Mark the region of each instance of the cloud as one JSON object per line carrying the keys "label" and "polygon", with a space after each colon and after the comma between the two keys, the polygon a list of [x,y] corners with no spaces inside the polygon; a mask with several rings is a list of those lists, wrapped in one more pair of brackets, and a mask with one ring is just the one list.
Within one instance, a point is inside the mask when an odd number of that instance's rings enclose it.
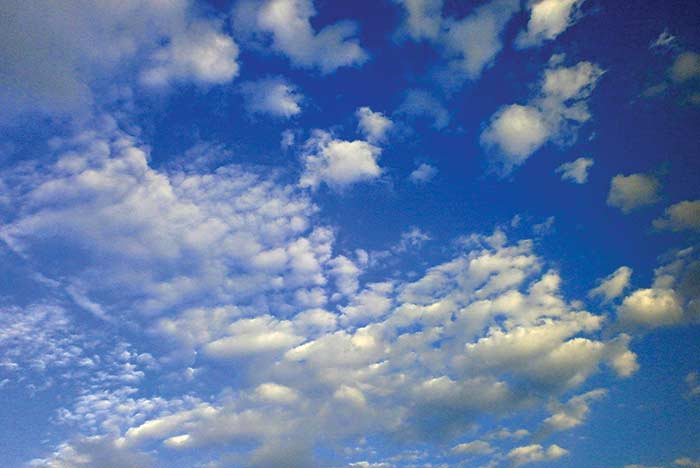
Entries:
{"label": "cloud", "polygon": [[599,281],[600,284],[589,292],[589,297],[602,297],[605,304],[620,296],[629,285],[632,269],[623,265],[610,275]]}
{"label": "cloud", "polygon": [[431,118],[433,128],[440,130],[444,128],[449,124],[450,118],[449,112],[440,101],[438,101],[429,91],[414,89],[407,91],[404,100],[395,113],[411,118],[424,117]]}
{"label": "cloud", "polygon": [[695,79],[700,78],[700,54],[694,52],[686,51],[677,56],[669,71],[669,76],[672,81],[676,83],[684,83]]}
{"label": "cloud", "polygon": [[700,467],[700,460],[692,460],[691,458],[687,457],[681,457],[674,460],[674,464],[679,466],[683,466],[687,467],[696,468]]}
{"label": "cloud", "polygon": [[515,0],[493,0],[474,9],[465,18],[443,17],[442,12],[443,1],[439,0],[399,0],[405,11],[404,20],[398,32],[399,37],[407,36],[416,41],[428,39],[439,47],[446,62],[436,70],[435,77],[447,90],[453,90],[461,86],[465,80],[477,80],[484,70],[492,66],[503,45],[501,36],[506,25],[520,8],[519,2]]}
{"label": "cloud", "polygon": [[687,392],[687,396],[692,398],[700,395],[700,374],[696,371],[691,371],[686,375],[685,379],[684,379],[688,389]]}
{"label": "cloud", "polygon": [[583,184],[587,182],[589,169],[594,165],[593,159],[581,157],[571,162],[565,163],[559,166],[554,172],[562,173],[561,180],[567,180],[579,184]]}
{"label": "cloud", "polygon": [[514,0],[494,0],[476,8],[471,14],[460,20],[456,20],[452,18],[446,19],[443,24],[444,31],[438,40],[444,48],[444,54],[448,61],[447,65],[437,76],[441,79],[448,88],[458,87],[465,79],[474,80],[478,78],[486,68],[490,67],[503,46],[501,36],[503,29],[520,7],[519,2]]}
{"label": "cloud", "polygon": [[664,29],[656,39],[650,43],[649,48],[653,50],[654,49],[660,49],[665,50],[673,48],[677,42],[677,38],[668,31],[668,29]]}
{"label": "cloud", "polygon": [[428,182],[434,178],[438,171],[434,166],[425,163],[421,163],[409,176],[409,180],[415,184],[423,184]]}
{"label": "cloud", "polygon": [[[288,82],[283,77],[271,77],[254,81],[242,83],[240,88],[244,98],[246,107],[251,114],[267,114],[274,117],[289,118],[301,113],[301,104],[303,100],[303,96],[298,92],[296,87]],[[294,133],[288,133],[291,137],[293,142]],[[291,147],[291,143],[286,145]]]}
{"label": "cloud", "polygon": [[405,15],[404,20],[398,36],[407,35],[412,39],[417,41],[423,39],[435,40],[440,32],[442,19],[443,0],[394,0],[405,8]]}
{"label": "cloud", "polygon": [[550,445],[547,449],[538,444],[533,444],[512,449],[507,456],[516,466],[537,462],[544,462],[558,459],[569,454],[568,450],[562,448],[555,444]]}
{"label": "cloud", "polygon": [[657,203],[659,198],[660,183],[655,177],[640,173],[626,176],[619,174],[612,178],[610,189],[607,199],[608,206],[619,208],[623,213],[627,214],[637,209]]}
{"label": "cloud", "polygon": [[360,140],[350,141],[335,139],[330,133],[317,129],[305,144],[302,159],[304,170],[299,183],[300,186],[315,189],[323,182],[333,189],[340,190],[357,183],[369,181],[377,178],[381,175],[383,170],[378,164],[378,159],[381,153],[380,148],[368,142]]}
{"label": "cloud", "polygon": [[[12,213],[6,213],[0,237],[13,250],[39,262],[46,276],[55,276],[68,283],[81,285],[82,297],[102,306],[105,314],[158,315],[171,308],[198,301],[200,305],[245,304],[257,300],[256,309],[265,306],[256,299],[263,290],[278,290],[277,300],[293,304],[295,290],[321,285],[326,281],[322,265],[330,258],[327,250],[332,234],[327,230],[309,231],[309,217],[317,210],[306,197],[296,189],[277,184],[272,177],[249,171],[234,165],[224,165],[210,173],[199,174],[178,170],[156,170],[150,167],[147,150],[132,137],[106,124],[106,129],[83,133],[79,137],[56,142],[55,161],[39,167],[27,178],[8,188],[18,202]],[[67,252],[81,252],[70,265],[58,265],[46,259],[49,245]]]}
{"label": "cloud", "polygon": [[637,290],[625,298],[622,304],[618,310],[618,315],[621,321],[627,324],[634,325],[642,325],[652,327],[677,324],[682,320],[683,312],[680,302],[673,290],[657,288],[648,288]]}
{"label": "cloud", "polygon": [[481,144],[489,153],[490,158],[502,175],[507,175],[515,168],[523,164],[531,155],[548,142],[553,141],[563,145],[571,144],[575,140],[577,127],[590,119],[586,100],[591,94],[603,72],[597,65],[587,62],[582,62],[570,67],[558,66],[562,57],[555,56],[550,62],[549,68],[545,70],[538,94],[525,105],[515,104],[504,106],[493,115],[480,137]]}
{"label": "cloud", "polygon": [[221,29],[218,21],[204,17],[190,0],[163,2],[155,0],[140,1],[130,0],[115,3],[86,1],[64,2],[59,6],[48,0],[21,2],[10,5],[0,21],[0,42],[5,45],[0,53],[3,65],[0,75],[0,102],[4,110],[3,120],[22,112],[37,112],[89,114],[94,103],[103,99],[105,87],[123,83],[129,86],[140,75],[144,83],[156,85],[179,82],[209,85],[228,82],[238,74],[238,47]]}
{"label": "cloud", "polygon": [[262,2],[249,0],[240,2],[234,8],[233,21],[234,27],[244,40],[268,44],[274,50],[286,56],[294,66],[301,68],[317,68],[324,74],[332,73],[340,67],[362,65],[369,57],[356,39],[357,25],[350,21],[340,21],[327,26],[316,32],[312,26],[310,19],[317,14],[312,0],[266,0]]}
{"label": "cloud", "polygon": [[584,394],[573,397],[564,404],[555,403],[550,405],[551,416],[544,420],[544,424],[545,428],[552,431],[559,431],[568,430],[583,424],[590,411],[589,403],[602,398],[608,393],[603,389],[596,389],[588,392]]}
{"label": "cloud", "polygon": [[519,49],[541,45],[545,41],[554,39],[579,20],[579,9],[585,0],[536,0],[531,2],[529,7],[531,12],[526,31],[523,31],[517,36],[515,44]]}
{"label": "cloud", "polygon": [[622,325],[632,328],[650,328],[674,325],[687,322],[694,322],[700,319],[700,289],[698,279],[700,275],[700,262],[697,258],[697,248],[688,248],[667,254],[665,263],[655,269],[653,282],[650,288],[636,289],[625,298],[617,310],[618,318]]}
{"label": "cloud", "polygon": [[98,466],[106,468],[146,468],[156,466],[154,459],[148,454],[130,451],[117,446],[114,441],[102,436],[94,436],[81,438],[70,443],[61,444],[52,455],[43,459],[33,459],[27,465],[33,468],[64,468],[93,467]]}
{"label": "cloud", "polygon": [[151,58],[151,65],[141,73],[141,82],[147,86],[160,87],[179,82],[192,82],[205,85],[228,83],[239,74],[239,65],[237,61],[239,51],[238,47],[231,38],[217,30],[214,23],[208,22],[198,22],[188,26],[187,30],[180,34],[173,36],[169,44],[154,52]]}
{"label": "cloud", "polygon": [[469,442],[462,443],[455,446],[450,450],[454,454],[462,455],[466,454],[471,455],[487,455],[493,453],[495,450],[488,442],[477,440]]}
{"label": "cloud", "polygon": [[670,206],[665,211],[664,216],[653,221],[653,225],[656,229],[677,231],[688,230],[700,230],[700,200],[694,201],[683,201]]}
{"label": "cloud", "polygon": [[385,140],[386,135],[391,129],[393,125],[393,122],[387,118],[383,113],[373,111],[368,107],[361,107],[356,110],[356,115],[359,121],[358,125],[358,129],[369,143],[376,143]]}

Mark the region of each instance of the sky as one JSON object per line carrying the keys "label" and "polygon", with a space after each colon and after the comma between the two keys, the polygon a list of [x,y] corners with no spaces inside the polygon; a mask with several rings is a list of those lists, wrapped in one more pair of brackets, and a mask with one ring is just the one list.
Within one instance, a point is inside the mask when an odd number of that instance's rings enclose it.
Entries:
{"label": "sky", "polygon": [[700,31],[700,5],[696,1],[516,0],[0,0],[0,467],[191,468],[304,468],[483,467],[662,468],[700,467]]}

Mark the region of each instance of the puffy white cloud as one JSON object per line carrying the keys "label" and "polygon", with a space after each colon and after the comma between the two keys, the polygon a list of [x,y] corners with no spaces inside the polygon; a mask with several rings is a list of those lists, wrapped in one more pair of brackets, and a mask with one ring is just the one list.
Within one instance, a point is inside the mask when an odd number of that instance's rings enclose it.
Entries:
{"label": "puffy white cloud", "polygon": [[570,144],[575,140],[577,127],[591,118],[586,101],[604,72],[598,66],[589,62],[580,62],[572,67],[559,66],[562,57],[556,56],[550,60],[550,67],[545,70],[538,94],[525,105],[515,104],[504,106],[492,116],[488,125],[481,134],[480,140],[483,147],[489,151],[493,162],[503,175],[510,173],[514,168],[522,164],[536,151],[546,143],[552,141],[562,144]]}
{"label": "puffy white cloud", "polygon": [[536,0],[529,3],[530,17],[526,30],[521,32],[516,39],[515,45],[520,48],[524,48],[541,45],[544,41],[554,39],[575,23],[578,19],[578,10],[585,0]]}
{"label": "puffy white cloud", "polygon": [[141,82],[148,86],[159,87],[178,82],[193,82],[201,84],[217,84],[229,82],[239,74],[239,65],[237,61],[239,50],[237,46],[230,37],[218,31],[217,25],[210,22],[198,22],[188,26],[186,31],[172,37],[170,43],[154,53],[151,59],[152,64],[141,73]]}
{"label": "puffy white cloud", "polygon": [[407,90],[404,100],[395,113],[399,115],[404,115],[408,117],[415,118],[425,116],[432,119],[434,128],[438,130],[445,128],[449,124],[450,118],[449,112],[442,103],[438,100],[428,91],[416,89]]}
{"label": "puffy white cloud", "polygon": [[604,397],[607,392],[603,389],[595,389],[584,394],[573,397],[564,404],[551,404],[549,409],[553,414],[544,421],[545,427],[550,430],[557,431],[568,430],[583,424],[590,411],[589,403]]}
{"label": "puffy white cloud", "polygon": [[513,167],[523,164],[527,158],[544,144],[550,138],[550,130],[543,114],[535,107],[514,104],[501,109],[498,113],[493,116],[488,127],[481,135],[481,144],[487,147],[497,147],[500,152],[507,156],[506,173]]}
{"label": "puffy white cloud", "polygon": [[324,74],[331,73],[340,67],[360,65],[366,61],[368,56],[355,37],[357,30],[355,23],[348,21],[341,21],[325,27],[318,32],[314,31],[310,19],[317,14],[312,0],[266,0],[262,2],[247,0],[238,3],[234,10],[234,28],[247,40],[260,40],[271,43],[272,48],[288,57],[293,65],[304,68],[317,68]]}
{"label": "puffy white cloud", "polygon": [[606,303],[620,296],[629,285],[630,277],[631,279],[632,269],[626,266],[622,266],[604,279],[600,280],[600,284],[589,292],[589,297],[594,297],[598,296],[602,297],[604,302]]}
{"label": "puffy white cloud", "polygon": [[462,455],[466,454],[473,455],[485,455],[493,453],[496,450],[487,442],[479,440],[475,440],[470,442],[462,443],[455,446],[450,451],[455,454]]}
{"label": "puffy white cloud", "polygon": [[619,174],[612,178],[607,200],[609,206],[616,207],[626,214],[636,209],[655,204],[659,199],[660,182],[652,176],[645,174],[638,173],[627,176]]}
{"label": "puffy white cloud", "polygon": [[658,229],[667,229],[675,231],[688,230],[700,230],[700,199],[693,201],[683,201],[669,206],[665,211],[664,216],[653,221],[653,226]]}
{"label": "puffy white cloud", "polygon": [[587,182],[589,169],[594,165],[593,159],[581,157],[573,161],[561,165],[554,171],[558,173],[562,173],[561,180],[568,180],[578,184],[583,184]]}
{"label": "puffy white cloud", "polygon": [[350,141],[336,139],[328,132],[316,130],[310,139],[306,141],[302,159],[304,166],[304,171],[300,179],[299,186],[304,187],[317,188],[322,182],[334,189],[342,189],[356,183],[368,181],[378,178],[382,173],[382,169],[378,164],[378,159],[381,152],[380,148],[368,142],[360,140]]}
{"label": "puffy white cloud", "polygon": [[569,454],[568,450],[562,448],[555,444],[550,445],[547,449],[538,444],[533,444],[512,449],[507,456],[517,466],[535,462],[541,462],[555,460]]}
{"label": "puffy white cloud", "polygon": [[393,122],[380,112],[374,112],[368,107],[361,107],[356,110],[356,115],[359,121],[358,129],[364,136],[368,142],[373,143],[381,142],[385,139],[387,132],[393,127]]}
{"label": "puffy white cloud", "polygon": [[653,288],[637,289],[631,294],[625,298],[618,310],[619,319],[624,323],[630,325],[640,325],[653,327],[665,325],[670,325],[679,323],[683,318],[683,310],[680,301],[672,289]]}
{"label": "puffy white cloud", "polygon": [[[303,96],[298,92],[296,87],[288,82],[283,77],[271,77],[241,84],[241,90],[245,101],[245,105],[250,113],[268,114],[277,117],[289,118],[300,113]],[[294,133],[288,133],[286,137],[288,143],[282,145],[288,147],[293,143]]]}
{"label": "puffy white cloud", "polygon": [[425,163],[421,163],[409,176],[409,180],[415,184],[422,184],[428,182],[434,178],[438,171],[434,166]]}
{"label": "puffy white cloud", "polygon": [[192,81],[198,84],[222,83],[232,79],[238,74],[237,45],[221,31],[217,21],[203,17],[191,1],[126,0],[121,2],[96,2],[85,0],[58,3],[48,0],[21,2],[6,5],[6,14],[0,20],[0,42],[5,45],[1,53],[3,65],[0,75],[0,102],[3,108],[3,118],[11,118],[14,112],[41,111],[64,113],[89,113],[97,91],[104,91],[104,84],[129,83],[140,70],[148,83],[161,84],[172,81]]}

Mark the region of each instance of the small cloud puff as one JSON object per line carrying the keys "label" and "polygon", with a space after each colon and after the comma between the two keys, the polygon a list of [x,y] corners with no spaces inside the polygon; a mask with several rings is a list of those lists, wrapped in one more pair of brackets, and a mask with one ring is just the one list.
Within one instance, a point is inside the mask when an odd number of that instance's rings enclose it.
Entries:
{"label": "small cloud puff", "polygon": [[613,177],[607,199],[608,206],[619,208],[623,213],[627,214],[634,210],[655,204],[659,199],[660,183],[655,177],[641,173],[638,173],[627,176],[620,174]]}
{"label": "small cloud puff", "polygon": [[356,114],[359,121],[358,130],[364,135],[368,142],[374,143],[379,142],[384,140],[387,134],[393,126],[393,122],[380,112],[373,112],[370,108],[365,106],[357,109]]}
{"label": "small cloud puff", "polygon": [[434,178],[438,171],[434,166],[425,163],[421,163],[409,176],[409,180],[415,184],[422,184],[428,182]]}
{"label": "small cloud puff", "polygon": [[311,23],[311,18],[317,14],[312,0],[267,0],[263,1],[245,0],[235,6],[233,18],[234,28],[244,40],[255,40],[262,39],[262,45],[267,47],[268,42],[270,48],[288,57],[292,64],[301,68],[317,68],[324,74],[331,73],[340,67],[360,65],[367,60],[368,56],[355,37],[357,27],[355,23],[348,21],[340,21],[327,26],[316,33]]}
{"label": "small cloud puff", "polygon": [[571,162],[565,163],[559,166],[555,171],[557,173],[562,173],[561,180],[567,180],[579,184],[583,184],[587,182],[588,178],[588,171],[594,164],[593,159],[581,157]]}
{"label": "small cloud puff", "polygon": [[271,77],[256,81],[243,83],[240,88],[244,98],[246,107],[251,114],[267,114],[276,117],[289,118],[300,113],[302,109],[300,105],[303,100],[303,96],[297,92],[296,87],[288,82],[283,77]]}
{"label": "small cloud puff", "polygon": [[578,13],[581,6],[585,0],[539,0],[531,3],[530,8],[531,14],[526,31],[522,31],[516,39],[516,46],[521,49],[540,45],[547,40],[553,40],[571,26],[576,23],[580,16]]}

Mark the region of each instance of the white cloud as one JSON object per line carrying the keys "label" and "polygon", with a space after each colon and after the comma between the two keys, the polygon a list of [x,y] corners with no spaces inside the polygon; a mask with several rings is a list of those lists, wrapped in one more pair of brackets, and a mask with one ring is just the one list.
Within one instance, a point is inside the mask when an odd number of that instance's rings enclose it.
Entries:
{"label": "white cloud", "polygon": [[516,47],[523,48],[537,46],[548,40],[553,40],[571,26],[576,23],[579,17],[578,11],[585,0],[536,0],[531,2],[529,7],[531,13],[526,32],[522,31],[516,39]]}
{"label": "white cloud", "polygon": [[445,88],[454,90],[462,85],[465,80],[477,80],[484,70],[492,66],[503,45],[501,36],[506,25],[520,8],[519,2],[515,0],[493,0],[474,9],[465,17],[460,19],[442,16],[442,0],[398,0],[406,12],[404,21],[398,32],[399,36],[405,35],[415,40],[428,39],[440,47],[443,56],[448,62],[437,70],[436,77]]}
{"label": "white cloud", "polygon": [[444,32],[440,37],[440,43],[445,47],[445,55],[449,61],[443,73],[439,75],[448,87],[453,87],[460,84],[465,79],[474,80],[478,78],[484,70],[492,65],[496,57],[503,47],[501,36],[503,30],[512,17],[520,8],[519,2],[514,0],[494,0],[475,9],[473,13],[460,20],[450,19],[444,20]]}
{"label": "white cloud", "polygon": [[488,442],[477,440],[469,442],[463,443],[454,446],[451,450],[452,453],[460,455],[466,454],[473,455],[485,455],[493,453],[495,450]]}
{"label": "white cloud", "polygon": [[423,184],[428,182],[434,178],[438,171],[434,166],[425,163],[421,163],[409,176],[409,180],[415,184]]}
{"label": "white cloud", "polygon": [[380,148],[368,142],[360,140],[348,141],[333,138],[330,133],[317,129],[306,143],[302,157],[304,171],[298,184],[302,187],[309,187],[315,189],[323,182],[333,189],[342,189],[356,183],[368,181],[378,178],[382,173],[382,169],[378,164],[378,159],[381,152]]}
{"label": "white cloud", "polygon": [[555,460],[569,454],[568,450],[562,448],[555,444],[551,445],[546,449],[538,444],[533,444],[512,449],[507,456],[517,466],[537,462],[541,462]]}
{"label": "white cloud", "polygon": [[[12,249],[38,261],[44,268],[43,274],[81,285],[84,298],[103,306],[105,314],[124,313],[160,314],[163,310],[196,300],[202,305],[247,304],[264,290],[280,292],[276,299],[289,304],[296,289],[317,286],[326,282],[322,266],[330,257],[331,232],[323,229],[309,232],[309,217],[317,210],[304,195],[294,188],[277,184],[272,178],[234,166],[223,166],[208,174],[156,170],[149,167],[147,150],[130,136],[113,129],[87,132],[58,144],[55,163],[38,168],[19,185],[8,188],[18,200],[17,209],[7,215],[0,236]],[[71,251],[82,252],[70,266],[41,261],[49,244]]]}
{"label": "white cloud", "polygon": [[622,266],[614,272],[602,280],[599,280],[600,284],[589,292],[589,297],[594,297],[599,296],[603,298],[604,303],[610,302],[620,296],[629,285],[632,272],[632,269],[626,266]]}
{"label": "white cloud", "polygon": [[404,100],[395,113],[413,118],[425,116],[433,120],[433,128],[440,130],[444,128],[449,124],[450,118],[449,112],[442,103],[435,98],[430,92],[424,90],[412,89],[407,92]]}
{"label": "white cloud", "polygon": [[406,34],[414,40],[428,39],[432,40],[436,39],[440,31],[442,19],[442,14],[443,0],[396,0],[396,2],[401,4],[405,9],[405,19],[399,34]]}
{"label": "white cloud", "polygon": [[356,115],[359,121],[358,128],[368,142],[373,143],[381,142],[385,139],[387,132],[393,127],[393,122],[380,112],[374,112],[368,107],[361,107],[356,110]]}
{"label": "white cloud", "polygon": [[[250,113],[268,114],[277,117],[289,118],[300,113],[303,96],[298,92],[296,87],[288,82],[283,77],[272,77],[250,82],[241,83],[241,90],[245,101],[245,105]],[[294,137],[294,133],[288,133],[286,137],[288,143],[282,146],[291,146]]]}
{"label": "white cloud", "polygon": [[679,299],[674,291],[670,289],[656,288],[637,289],[631,294],[625,298],[618,310],[618,314],[620,321],[627,325],[640,325],[652,327],[677,324],[681,322],[683,318],[683,310]]}
{"label": "white cloud", "polygon": [[146,468],[156,466],[154,459],[148,454],[130,451],[116,445],[114,440],[101,436],[94,436],[80,438],[72,442],[59,445],[54,453],[45,458],[31,460],[27,466],[34,468],[64,468],[93,467],[97,466],[113,468]]}
{"label": "white cloud", "polygon": [[130,84],[141,71],[146,81],[158,84],[174,81],[184,81],[207,85],[229,81],[238,74],[237,45],[221,31],[218,21],[203,18],[191,1],[126,0],[119,2],[99,2],[80,0],[58,4],[50,0],[40,0],[32,2],[17,2],[6,5],[6,12],[0,20],[0,43],[6,44],[1,53],[3,65],[0,75],[0,98],[4,118],[11,118],[15,112],[31,111],[89,114],[95,99],[100,100],[105,87],[123,83]]}
{"label": "white cloud", "polygon": [[547,429],[554,431],[559,431],[568,430],[583,424],[590,411],[589,403],[602,398],[608,393],[603,389],[596,389],[588,392],[584,394],[573,397],[564,404],[555,403],[550,405],[551,416],[544,420],[544,424]]}
{"label": "white cloud", "polygon": [[593,159],[581,157],[571,162],[565,163],[559,166],[554,172],[562,173],[561,180],[568,180],[579,184],[583,184],[587,182],[589,169],[594,165]]}
{"label": "white cloud", "polygon": [[580,62],[572,67],[559,66],[562,57],[556,56],[550,60],[550,67],[545,70],[538,94],[525,105],[516,104],[504,106],[492,116],[488,125],[482,132],[480,139],[482,146],[490,152],[490,156],[496,167],[503,175],[510,173],[514,168],[521,165],[536,151],[548,142],[553,141],[563,145],[570,144],[575,140],[577,127],[591,118],[586,101],[604,72],[597,65],[587,62]]}
{"label": "white cloud", "polygon": [[160,87],[179,82],[193,82],[201,84],[219,84],[229,82],[239,74],[239,65],[237,61],[239,50],[237,46],[230,37],[218,31],[218,24],[209,22],[198,22],[188,26],[187,30],[180,34],[173,36],[169,44],[154,53],[151,59],[152,64],[141,73],[141,82],[147,86]]}
{"label": "white cloud", "polygon": [[670,206],[665,211],[664,216],[653,221],[653,226],[658,229],[667,229],[675,231],[688,230],[700,230],[700,199],[693,201],[683,201]]}
{"label": "white cloud", "polygon": [[649,175],[639,173],[626,176],[619,174],[612,178],[610,190],[607,199],[607,205],[618,208],[625,214],[637,209],[654,204],[659,201],[659,195],[660,185],[657,179]]}
{"label": "white cloud", "polygon": [[650,43],[649,49],[669,49],[673,47],[677,42],[677,38],[670,33],[668,29],[664,29],[656,39]]}
{"label": "white cloud", "polygon": [[317,68],[324,74],[331,73],[340,67],[360,65],[368,59],[367,53],[363,50],[355,36],[357,31],[355,23],[348,21],[340,21],[315,32],[310,19],[317,14],[312,0],[267,0],[260,2],[250,0],[239,2],[234,9],[234,26],[242,36],[248,40],[260,39],[261,35],[265,41],[271,41],[271,48],[287,56],[293,65],[303,68]]}

